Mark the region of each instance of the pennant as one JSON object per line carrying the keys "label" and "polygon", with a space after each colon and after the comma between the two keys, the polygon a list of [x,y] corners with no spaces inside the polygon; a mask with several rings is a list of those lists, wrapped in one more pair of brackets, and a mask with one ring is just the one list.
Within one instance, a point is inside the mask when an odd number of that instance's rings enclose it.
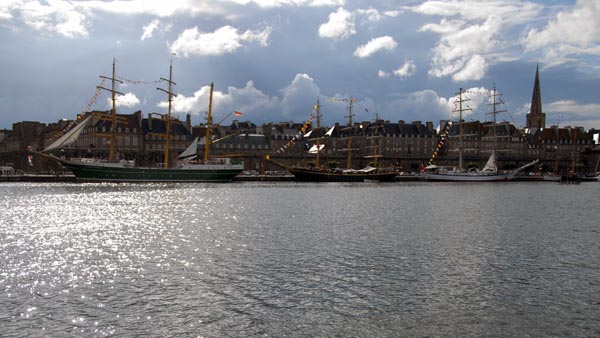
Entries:
{"label": "pennant", "polygon": [[243,115],[242,112],[236,111],[234,112],[234,116],[239,117],[241,117]]}

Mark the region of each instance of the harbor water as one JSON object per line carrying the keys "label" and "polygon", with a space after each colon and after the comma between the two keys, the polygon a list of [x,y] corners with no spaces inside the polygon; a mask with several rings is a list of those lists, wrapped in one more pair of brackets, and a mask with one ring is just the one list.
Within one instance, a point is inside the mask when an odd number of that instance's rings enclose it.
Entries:
{"label": "harbor water", "polygon": [[248,182],[225,184],[88,184],[66,183],[0,183],[0,337],[448,337],[600,337],[600,183],[565,185],[554,183],[436,184],[416,182],[347,184],[269,183]]}

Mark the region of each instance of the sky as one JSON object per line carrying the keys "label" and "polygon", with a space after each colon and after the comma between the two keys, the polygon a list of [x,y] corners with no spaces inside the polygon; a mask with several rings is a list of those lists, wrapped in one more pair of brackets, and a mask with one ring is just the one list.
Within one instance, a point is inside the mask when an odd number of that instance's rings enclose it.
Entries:
{"label": "sky", "polygon": [[174,94],[172,114],[182,119],[190,113],[193,124],[204,123],[207,109],[210,83],[214,82],[213,117],[215,122],[231,123],[233,111],[243,112],[237,119],[260,124],[270,122],[302,122],[308,120],[318,99],[325,126],[346,122],[348,101],[354,100],[354,121],[372,121],[379,118],[393,122],[432,121],[437,126],[440,120],[456,119],[456,94],[460,88],[466,89],[465,120],[490,121],[489,95],[495,87],[504,103],[497,118],[524,127],[531,100],[536,67],[539,66],[543,107],[547,124],[600,129],[600,14],[600,1],[431,0],[427,1],[347,0],[1,0],[0,6],[0,129],[11,129],[13,123],[24,121],[56,122],[61,119],[74,119],[78,113],[88,110],[106,110],[110,108],[110,93],[95,87],[110,87],[110,82],[101,82],[101,76],[111,77],[112,63],[116,59],[117,90],[125,95],[118,96],[118,113],[167,113],[167,95],[156,87],[167,88],[168,84],[159,78],[169,78],[169,64],[173,65]]}

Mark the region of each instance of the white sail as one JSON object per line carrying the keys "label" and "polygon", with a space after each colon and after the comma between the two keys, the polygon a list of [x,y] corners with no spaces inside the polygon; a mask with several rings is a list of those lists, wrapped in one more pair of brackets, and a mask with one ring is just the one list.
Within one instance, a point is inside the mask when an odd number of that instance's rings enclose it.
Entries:
{"label": "white sail", "polygon": [[310,136],[311,135],[313,130],[310,130],[310,131],[306,133],[303,135],[305,138]]}
{"label": "white sail", "polygon": [[320,152],[324,147],[326,145],[321,144],[319,145],[315,144],[309,149],[309,153],[313,154],[316,153]]}
{"label": "white sail", "polygon": [[198,144],[199,139],[197,137],[188,148],[177,157],[180,158],[185,158],[197,154],[197,150]]}
{"label": "white sail", "polygon": [[330,130],[326,132],[325,135],[327,136],[331,136],[335,128],[335,125],[329,129]]}
{"label": "white sail", "polygon": [[497,172],[497,168],[496,161],[495,151],[492,151],[488,160],[486,164],[482,170],[482,172],[493,172],[493,173]]}
{"label": "white sail", "polygon": [[43,152],[47,152],[56,149],[70,144],[76,141],[79,136],[82,132],[85,127],[89,124],[92,118],[92,114],[86,118],[86,119],[70,130],[43,150]]}

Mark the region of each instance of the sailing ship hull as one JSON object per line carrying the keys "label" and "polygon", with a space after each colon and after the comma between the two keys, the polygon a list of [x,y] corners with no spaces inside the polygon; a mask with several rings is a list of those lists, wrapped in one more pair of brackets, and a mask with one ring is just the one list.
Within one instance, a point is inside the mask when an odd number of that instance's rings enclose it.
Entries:
{"label": "sailing ship hull", "polygon": [[242,165],[227,166],[222,166],[212,165],[205,168],[173,169],[148,168],[138,167],[126,167],[77,163],[61,160],[63,166],[72,171],[78,181],[87,182],[229,182],[243,170]]}
{"label": "sailing ship hull", "polygon": [[293,175],[295,180],[299,182],[354,182],[377,181],[381,182],[392,181],[396,178],[398,172],[370,173],[339,173],[319,171],[300,168],[291,168],[287,170]]}
{"label": "sailing ship hull", "polygon": [[484,174],[462,173],[424,173],[425,179],[429,181],[440,182],[494,182],[509,181],[514,177],[514,173],[500,174]]}

